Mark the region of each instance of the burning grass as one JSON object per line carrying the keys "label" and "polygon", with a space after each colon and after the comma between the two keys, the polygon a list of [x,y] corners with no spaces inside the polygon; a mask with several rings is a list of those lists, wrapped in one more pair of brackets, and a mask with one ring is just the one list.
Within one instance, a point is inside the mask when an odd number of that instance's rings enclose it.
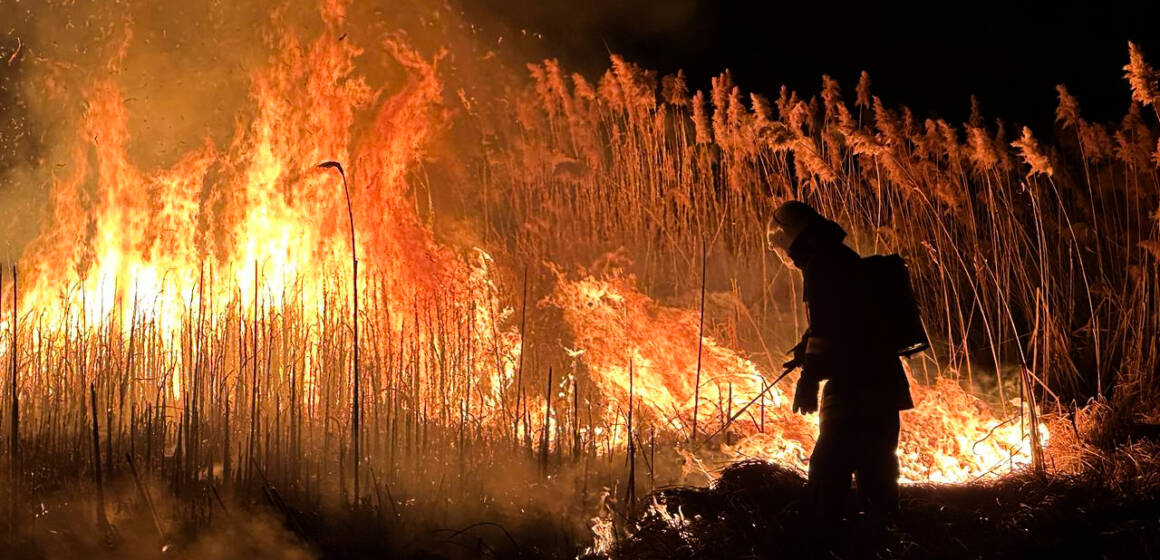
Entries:
{"label": "burning grass", "polygon": [[[268,61],[247,70],[250,97],[226,142],[206,138],[165,167],[142,166],[133,152],[130,98],[116,78],[45,64],[44,103],[73,108],[61,171],[34,166],[51,198],[44,226],[3,281],[4,310],[0,320],[9,516],[13,550],[61,550],[49,536],[86,510],[98,521],[89,545],[113,547],[124,536],[194,552],[239,511],[266,511],[282,528],[228,529],[256,542],[333,555],[372,551],[404,554],[567,555],[587,545],[589,518],[600,511],[601,545],[632,556],[634,543],[695,548],[727,527],[672,528],[677,512],[654,508],[628,541],[620,538],[648,501],[636,498],[660,485],[717,482],[709,491],[673,490],[658,497],[716,516],[740,504],[770,524],[799,522],[765,507],[796,503],[817,420],[788,412],[789,380],[769,388],[783,354],[803,327],[799,279],[764,249],[767,208],[780,199],[803,198],[849,227],[861,252],[899,252],[909,260],[936,351],[909,363],[918,408],[903,415],[902,466],[907,482],[987,483],[967,488],[911,486],[914,523],[936,516],[927,499],[961,500],[955,515],[981,511],[980,496],[1009,493],[1021,479],[993,480],[1032,465],[1055,476],[1103,469],[1060,422],[1080,396],[1111,401],[1115,418],[1154,407],[1158,354],[1157,185],[1154,127],[1136,104],[1117,131],[1086,120],[1061,86],[1059,141],[1048,146],[1026,130],[1012,143],[977,111],[962,129],[885,106],[861,79],[851,106],[828,77],[818,98],[743,96],[724,73],[707,93],[690,94],[682,76],[657,77],[617,57],[596,85],[550,61],[531,65],[528,84],[486,54],[476,61],[505,79],[506,88],[481,82],[446,58],[482,53],[421,49],[399,32],[348,38],[348,5],[324,1],[311,39],[277,12],[264,35]],[[1133,46],[1128,70],[1134,91],[1155,87],[1153,72]],[[1033,479],[1043,500],[1080,495],[1078,483]],[[773,461],[781,467],[748,466],[713,474],[738,459]],[[121,61],[133,36],[128,32],[108,63]],[[348,177],[317,164],[342,161]],[[563,511],[565,521],[538,523]]]}

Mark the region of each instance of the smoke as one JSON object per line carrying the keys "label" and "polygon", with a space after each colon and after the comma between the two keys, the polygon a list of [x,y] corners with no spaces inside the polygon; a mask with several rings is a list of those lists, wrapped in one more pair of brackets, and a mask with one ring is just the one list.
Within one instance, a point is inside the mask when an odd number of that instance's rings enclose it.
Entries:
{"label": "smoke", "polygon": [[76,171],[73,150],[86,104],[85,94],[99,81],[113,81],[124,93],[129,118],[130,152],[138,164],[147,169],[171,166],[180,156],[209,139],[219,145],[231,136],[238,109],[244,105],[247,93],[247,69],[264,58],[264,45],[255,22],[268,19],[264,9],[245,3],[210,1],[152,3],[148,2],[112,3],[30,2],[3,0],[0,4],[14,4],[17,15],[0,41],[6,71],[0,85],[3,102],[3,142],[0,154],[0,210],[7,218],[0,226],[5,245],[0,252],[6,262],[13,262],[39,230],[51,181]]}
{"label": "smoke", "polygon": [[[35,502],[21,505],[21,537],[0,536],[0,558],[72,558],[141,560],[161,557],[218,560],[281,558],[297,560],[325,557],[457,558],[573,557],[579,545],[589,541],[592,517],[622,510],[624,489],[614,482],[625,473],[624,456],[578,459],[553,454],[547,459],[551,474],[545,478],[540,458],[524,449],[474,447],[461,459],[452,454],[427,456],[422,471],[401,472],[393,484],[384,485],[379,478],[359,509],[332,499],[298,494],[287,484],[272,483],[267,489],[226,486],[219,481],[199,480],[175,492],[171,481],[148,476],[144,480],[157,513],[156,521],[132,478],[123,470],[104,482],[104,509],[111,529],[105,533],[96,521],[98,499],[86,472],[54,478],[52,485],[38,490]],[[651,459],[647,446],[637,453],[639,485],[654,477],[659,485],[690,482],[682,476],[683,460],[671,449],[658,449]],[[273,507],[263,492],[269,491],[285,502],[285,509]]]}
{"label": "smoke", "polygon": [[528,59],[559,57],[567,67],[577,69],[592,79],[607,68],[610,53],[631,54],[638,49],[629,40],[643,44],[681,44],[687,52],[710,41],[709,33],[689,32],[698,28],[698,19],[706,4],[697,0],[678,0],[665,2],[601,0],[586,2],[522,2],[515,0],[462,0],[463,7],[472,21],[479,23],[503,38],[501,42]]}
{"label": "smoke", "polygon": [[11,0],[3,0],[0,7],[11,18],[6,29],[0,27],[0,217],[0,236],[3,240],[3,245],[0,249],[0,265],[6,265],[14,261],[14,246],[18,248],[28,241],[31,235],[21,235],[22,226],[28,228],[27,224],[21,223],[19,217],[30,208],[37,208],[27,199],[32,193],[32,189],[18,188],[13,169],[17,167],[28,167],[35,159],[41,144],[30,129],[28,102],[20,93],[20,86],[27,68],[23,61],[27,59],[27,44],[31,39],[31,15],[30,4],[20,7],[9,4]]}
{"label": "smoke", "polygon": [[[96,521],[98,502],[94,489],[89,483],[72,480],[60,481],[55,490],[39,492],[35,505],[26,504],[18,536],[7,535],[0,539],[0,556],[7,558],[72,558],[142,560],[162,557],[195,558],[209,560],[227,560],[249,558],[282,558],[300,560],[318,557],[317,552],[286,528],[285,522],[263,508],[243,508],[227,494],[223,503],[177,497],[166,484],[156,481],[147,484],[165,538],[159,533],[158,526],[130,478],[119,477],[111,481],[105,480],[104,495],[105,513],[110,529],[104,532]],[[194,510],[200,513],[193,522],[183,516]]]}

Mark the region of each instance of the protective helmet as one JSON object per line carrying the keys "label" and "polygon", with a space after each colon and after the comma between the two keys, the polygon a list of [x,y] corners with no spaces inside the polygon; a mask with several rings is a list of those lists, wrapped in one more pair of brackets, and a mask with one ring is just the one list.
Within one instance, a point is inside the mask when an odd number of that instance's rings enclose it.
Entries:
{"label": "protective helmet", "polygon": [[775,211],[773,215],[774,223],[767,234],[770,243],[783,249],[788,249],[798,235],[821,216],[809,205],[801,201],[791,200],[781,204]]}

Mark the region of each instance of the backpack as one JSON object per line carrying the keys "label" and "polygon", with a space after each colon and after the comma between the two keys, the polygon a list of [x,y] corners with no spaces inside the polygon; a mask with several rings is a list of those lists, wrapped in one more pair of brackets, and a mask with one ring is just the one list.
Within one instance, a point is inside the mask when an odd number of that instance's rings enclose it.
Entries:
{"label": "backpack", "polygon": [[908,268],[904,259],[897,254],[865,256],[860,262],[862,285],[866,291],[863,295],[866,306],[866,320],[876,346],[888,349],[899,356],[907,357],[930,348],[929,342],[911,284]]}

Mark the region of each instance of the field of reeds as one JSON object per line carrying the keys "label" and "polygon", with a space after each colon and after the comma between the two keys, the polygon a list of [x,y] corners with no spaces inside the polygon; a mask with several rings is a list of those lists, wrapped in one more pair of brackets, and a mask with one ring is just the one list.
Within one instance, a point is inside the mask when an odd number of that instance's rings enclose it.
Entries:
{"label": "field of reeds", "polygon": [[[0,551],[25,557],[155,557],[159,551],[190,557],[398,555],[420,557],[560,557],[632,550],[634,536],[660,511],[645,495],[668,484],[709,485],[746,435],[785,437],[765,458],[801,460],[813,421],[777,413],[788,388],[755,398],[805,325],[798,278],[764,246],[769,212],[781,200],[801,198],[844,225],[861,253],[898,252],[908,259],[935,349],[909,365],[914,377],[973,423],[914,421],[909,431],[935,430],[930,439],[967,441],[959,447],[914,439],[915,474],[946,475],[938,461],[954,462],[957,483],[990,480],[1030,462],[1045,476],[1138,477],[1122,449],[1157,412],[1160,226],[1157,74],[1133,45],[1126,68],[1133,103],[1119,127],[1087,121],[1061,85],[1057,129],[1039,135],[985,119],[977,108],[964,126],[915,117],[876,98],[864,73],[850,102],[827,76],[819,94],[745,95],[723,74],[695,93],[680,74],[661,78],[618,57],[595,83],[544,60],[496,85],[477,85],[395,37],[382,44],[403,84],[373,88],[354,69],[362,52],[339,26],[342,9],[313,43],[289,34],[273,44],[283,53],[255,75],[256,117],[225,147],[192,152],[172,169],[136,170],[129,152],[125,96],[115,85],[99,81],[86,96],[74,168],[53,178],[49,225],[3,281],[0,348],[6,536]],[[338,203],[341,184],[316,164],[347,153],[355,208]],[[251,260],[246,243],[263,235],[279,243],[294,234],[305,250]],[[163,212],[135,200],[135,188],[174,199]],[[964,459],[983,443],[1000,458],[994,464]],[[681,368],[658,368],[656,355],[679,354]],[[1051,429],[1051,445],[1039,440],[1041,422]],[[1004,429],[1014,441],[987,441]]]}
{"label": "field of reeds", "polygon": [[905,107],[892,107],[874,95],[864,72],[850,96],[825,75],[820,93],[804,96],[784,89],[773,99],[740,91],[725,72],[705,90],[691,91],[681,74],[661,78],[614,55],[611,67],[595,84],[549,60],[528,66],[534,85],[516,98],[516,118],[500,134],[513,149],[491,151],[489,229],[523,253],[551,260],[566,255],[591,262],[620,249],[646,292],[673,299],[698,290],[703,253],[708,252],[710,290],[732,295],[728,332],[746,348],[771,351],[775,362],[801,329],[800,302],[790,297],[794,276],[764,246],[771,207],[783,199],[804,199],[851,231],[850,243],[863,254],[898,252],[909,261],[928,329],[939,345],[922,367],[923,375],[948,374],[995,392],[1000,406],[1021,395],[1045,405],[1066,405],[1119,395],[1145,406],[1154,403],[1158,365],[1157,261],[1160,256],[1160,185],[1157,178],[1157,74],[1133,44],[1127,66],[1126,114],[1118,126],[1087,121],[1065,85],[1058,86],[1057,127],[1050,131],[1013,130],[1009,123],[988,120],[974,103],[969,123],[917,118]]}

